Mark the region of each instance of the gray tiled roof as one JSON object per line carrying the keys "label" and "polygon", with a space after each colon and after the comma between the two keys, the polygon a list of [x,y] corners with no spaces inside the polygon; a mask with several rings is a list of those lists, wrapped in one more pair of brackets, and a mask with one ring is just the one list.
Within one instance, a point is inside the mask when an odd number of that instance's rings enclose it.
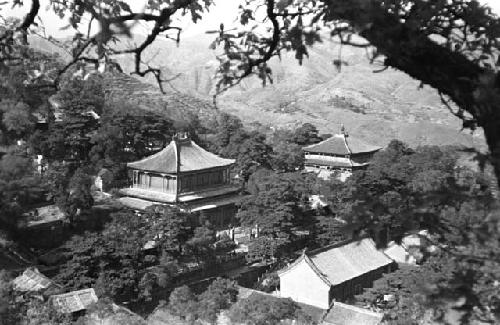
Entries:
{"label": "gray tiled roof", "polygon": [[183,140],[178,142],[173,141],[161,151],[151,156],[135,162],[128,163],[127,166],[136,169],[155,172],[172,174],[177,172],[177,154],[179,154],[180,161],[179,172],[185,172],[194,171],[218,167],[228,166],[234,163],[234,159],[228,159],[222,158],[201,148],[197,144],[190,140],[187,141]]}
{"label": "gray tiled roof", "polygon": [[92,304],[97,302],[98,299],[95,293],[94,289],[90,288],[58,295],[54,295],[50,297],[52,303],[57,310],[63,313],[71,313],[86,309]]}
{"label": "gray tiled roof", "polygon": [[316,253],[313,251],[307,254],[315,265],[326,277],[331,284],[335,285],[346,281],[382,267],[393,263],[393,260],[377,249],[375,244],[371,238],[366,238],[356,241],[350,242],[344,245],[333,247],[330,249],[321,249]]}
{"label": "gray tiled roof", "polygon": [[52,284],[52,281],[47,277],[38,271],[38,269],[29,267],[20,275],[13,280],[13,285],[15,290],[24,292],[37,291],[49,288]]}
{"label": "gray tiled roof", "polygon": [[304,260],[323,281],[329,285],[337,285],[344,282],[380,268],[395,263],[392,259],[376,248],[375,244],[371,238],[364,238],[358,240],[327,246],[317,250],[305,253],[293,263],[285,269],[278,273],[283,274],[292,270],[298,264]]}
{"label": "gray tiled roof", "polygon": [[318,143],[303,148],[304,151],[312,153],[325,153],[339,155],[343,155],[364,153],[368,153],[377,151],[381,149],[381,147],[376,146],[368,144],[359,139],[355,138],[351,136],[345,136],[342,134],[338,135],[335,135],[332,137]]}

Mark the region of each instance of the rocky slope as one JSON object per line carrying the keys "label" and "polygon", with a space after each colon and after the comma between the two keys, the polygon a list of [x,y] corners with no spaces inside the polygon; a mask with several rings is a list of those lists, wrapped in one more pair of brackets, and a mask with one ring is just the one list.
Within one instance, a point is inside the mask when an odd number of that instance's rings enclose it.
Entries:
{"label": "rocky slope", "polygon": [[[395,137],[415,146],[429,144],[447,145],[455,144],[484,149],[485,145],[481,132],[461,131],[461,123],[441,103],[436,91],[426,86],[420,88],[420,83],[401,72],[391,69],[375,73],[382,66],[369,63],[364,50],[345,46],[340,49],[339,45],[329,39],[325,39],[310,50],[310,57],[300,66],[292,55],[284,55],[281,61],[276,59],[271,62],[275,83],[263,88],[259,81],[251,78],[218,98],[219,109],[238,115],[245,123],[258,122],[270,127],[287,127],[308,122],[314,124],[324,133],[336,133],[342,122],[351,133],[378,145],[384,145]],[[148,110],[162,111],[182,118],[184,108],[198,113],[214,110],[210,103],[214,84],[213,75],[217,63],[214,52],[207,48],[213,39],[213,35],[200,35],[182,40],[179,46],[169,40],[159,40],[147,51],[145,60],[163,68],[167,76],[176,77],[166,88],[170,95],[162,96],[154,88],[144,86],[129,77],[116,80],[113,87],[117,97],[126,96]],[[125,71],[131,71],[132,59],[130,56],[118,58]],[[340,57],[345,64],[339,72],[331,62]],[[136,43],[140,41],[138,37],[123,43]],[[141,81],[155,83],[153,79],[145,78]]]}

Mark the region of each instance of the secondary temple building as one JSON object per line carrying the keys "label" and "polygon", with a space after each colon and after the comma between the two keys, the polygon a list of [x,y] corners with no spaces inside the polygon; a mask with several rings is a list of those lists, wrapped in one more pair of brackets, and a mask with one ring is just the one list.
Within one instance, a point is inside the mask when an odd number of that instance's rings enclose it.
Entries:
{"label": "secondary temple building", "polygon": [[237,210],[236,204],[240,201],[239,186],[232,185],[230,181],[230,169],[236,160],[222,158],[205,150],[192,141],[186,133],[175,135],[169,145],[157,153],[138,161],[127,163],[131,186],[120,190],[121,194],[125,196],[119,200],[127,206],[138,209],[142,209],[154,204],[175,205],[186,211],[195,212],[199,211],[206,215],[215,226],[224,226],[232,223]]}
{"label": "secondary temple building", "polygon": [[383,148],[368,144],[359,139],[349,136],[342,126],[340,133],[321,142],[303,148],[304,154],[304,165],[306,171],[315,172],[322,178],[327,179],[333,176],[338,177],[341,181],[345,181],[352,173],[354,170],[366,168],[374,154]]}
{"label": "secondary temple building", "polygon": [[278,273],[280,281],[280,296],[290,298],[295,301],[324,309],[328,309],[333,301],[343,301],[362,292],[363,288],[372,287],[373,281],[381,277],[383,273],[392,272],[396,267],[396,263],[385,254],[377,249],[373,240],[369,238],[362,239],[349,241],[327,246],[311,252],[305,252],[293,263]]}

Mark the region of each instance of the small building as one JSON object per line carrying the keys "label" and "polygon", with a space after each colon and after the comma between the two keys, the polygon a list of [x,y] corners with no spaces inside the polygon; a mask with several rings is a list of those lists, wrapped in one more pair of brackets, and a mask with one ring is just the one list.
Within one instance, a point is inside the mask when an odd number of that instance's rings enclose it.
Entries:
{"label": "small building", "polygon": [[52,248],[60,244],[65,239],[65,231],[67,224],[66,220],[67,218],[65,213],[56,205],[46,205],[40,207],[34,208],[24,213],[22,218],[18,221],[18,229],[26,242],[37,247]]}
{"label": "small building", "polygon": [[49,299],[53,305],[55,309],[62,313],[74,313],[79,312],[88,308],[91,304],[97,303],[98,299],[93,288],[90,288],[81,290],[69,292],[64,294],[56,295],[52,295]]}
{"label": "small building", "polygon": [[22,292],[36,292],[40,291],[45,290],[51,287],[60,287],[53,283],[54,282],[40,272],[36,267],[28,267],[22,274],[15,278],[12,282],[14,290]]}
{"label": "small building", "polygon": [[306,171],[317,173],[319,177],[326,179],[332,177],[338,177],[341,181],[345,181],[355,170],[366,168],[375,153],[383,148],[368,144],[361,140],[351,136],[342,128],[342,132],[316,144],[310,145],[303,148],[304,154],[304,167]]}
{"label": "small building", "polygon": [[241,199],[239,192],[239,186],[232,185],[230,181],[230,169],[236,160],[222,158],[205,150],[192,141],[186,133],[175,135],[169,145],[159,152],[138,161],[127,164],[130,181],[130,188],[120,189],[120,193],[125,196],[119,201],[133,208],[139,207],[144,209],[148,206],[156,204],[175,205],[186,211],[203,213],[216,226],[222,226],[232,223],[237,210],[236,205]]}
{"label": "small building", "polygon": [[381,324],[383,320],[384,314],[375,312],[362,308],[338,302],[334,302],[327,314],[324,318],[321,325],[376,325]]}
{"label": "small building", "polygon": [[363,288],[371,287],[374,280],[379,278],[385,273],[392,271],[396,266],[393,260],[377,249],[372,239],[366,238],[344,242],[329,246],[310,252],[305,252],[293,263],[277,273],[280,279],[280,296],[288,297],[297,302],[304,303],[321,308],[327,309],[333,301],[343,301],[362,292]]}
{"label": "small building", "polygon": [[400,244],[393,241],[389,242],[384,251],[384,253],[390,257],[398,263],[415,265],[421,263],[424,258],[424,255],[431,253],[435,246],[431,245],[429,241],[429,234],[425,229],[416,233],[407,235],[402,238]]}

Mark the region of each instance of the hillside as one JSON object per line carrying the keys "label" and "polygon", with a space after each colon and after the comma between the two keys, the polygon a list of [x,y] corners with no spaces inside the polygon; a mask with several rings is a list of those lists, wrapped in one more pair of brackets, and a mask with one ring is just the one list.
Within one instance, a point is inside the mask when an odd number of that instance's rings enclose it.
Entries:
{"label": "hillside", "polygon": [[[275,84],[263,88],[257,79],[246,79],[241,85],[218,98],[219,109],[238,115],[245,123],[258,122],[270,127],[288,127],[308,122],[314,124],[324,133],[336,133],[342,122],[351,133],[377,145],[386,145],[391,139],[398,138],[414,146],[429,144],[445,145],[455,144],[482,149],[486,147],[481,132],[461,131],[461,123],[441,103],[437,92],[427,86],[421,87],[419,82],[398,71],[390,69],[377,73],[373,73],[381,66],[369,63],[364,50],[343,46],[340,58],[347,63],[339,72],[331,62],[338,57],[339,45],[327,38],[310,50],[310,56],[301,67],[291,55],[284,55],[281,61],[274,59],[271,63],[274,73]],[[212,114],[211,95],[214,86],[213,74],[217,63],[214,52],[207,48],[213,39],[213,35],[201,35],[183,39],[178,47],[171,41],[160,39],[146,53],[146,61],[163,68],[168,77],[177,76],[166,89],[169,95],[163,95],[152,85],[145,86],[142,82],[155,83],[151,78],[145,78],[140,81],[127,75],[122,75],[116,80],[109,79],[109,94],[118,98],[126,98],[145,109],[163,113],[181,120],[186,112]],[[118,59],[125,71],[131,71],[132,59],[129,55]],[[128,40],[123,43],[140,42],[141,36]],[[48,47],[42,42],[37,42],[39,47]]]}
{"label": "hillside", "polygon": [[[195,95],[187,94],[167,88],[167,94],[161,93],[156,84],[148,83],[146,78],[143,79],[134,77],[128,73],[123,73],[116,71],[108,71],[103,74],[105,90],[105,95],[107,100],[119,102],[126,102],[145,112],[151,112],[163,115],[178,123],[189,121],[191,115],[197,115],[202,119],[212,115],[216,110],[210,101]],[[70,59],[69,54],[57,46],[39,37],[31,37],[30,43],[35,49],[56,54],[65,62]]]}
{"label": "hillside", "polygon": [[[235,114],[247,123],[258,122],[271,127],[285,127],[309,122],[315,124],[322,132],[329,133],[337,132],[342,122],[353,133],[375,144],[384,145],[394,137],[414,145],[435,144],[441,145],[455,144],[484,149],[485,145],[481,131],[471,135],[469,131],[461,131],[461,123],[442,104],[436,91],[427,86],[421,87],[419,82],[398,71],[391,69],[377,73],[373,71],[380,69],[380,65],[370,64],[364,50],[343,46],[340,57],[347,63],[339,72],[331,62],[338,57],[339,45],[329,39],[310,50],[310,57],[300,66],[291,54],[283,56],[282,61],[274,59],[271,63],[274,73],[275,83],[264,88],[257,79],[245,80],[240,87],[230,90],[219,98],[218,105],[222,110]],[[214,84],[213,75],[217,62],[213,51],[208,50],[208,46],[213,39],[213,35],[200,35],[195,37],[183,39],[178,47],[172,42],[160,40],[149,50],[151,63],[164,67],[169,76],[178,76],[171,84],[179,91],[209,100]],[[129,58],[120,60],[126,69],[131,67]]]}

